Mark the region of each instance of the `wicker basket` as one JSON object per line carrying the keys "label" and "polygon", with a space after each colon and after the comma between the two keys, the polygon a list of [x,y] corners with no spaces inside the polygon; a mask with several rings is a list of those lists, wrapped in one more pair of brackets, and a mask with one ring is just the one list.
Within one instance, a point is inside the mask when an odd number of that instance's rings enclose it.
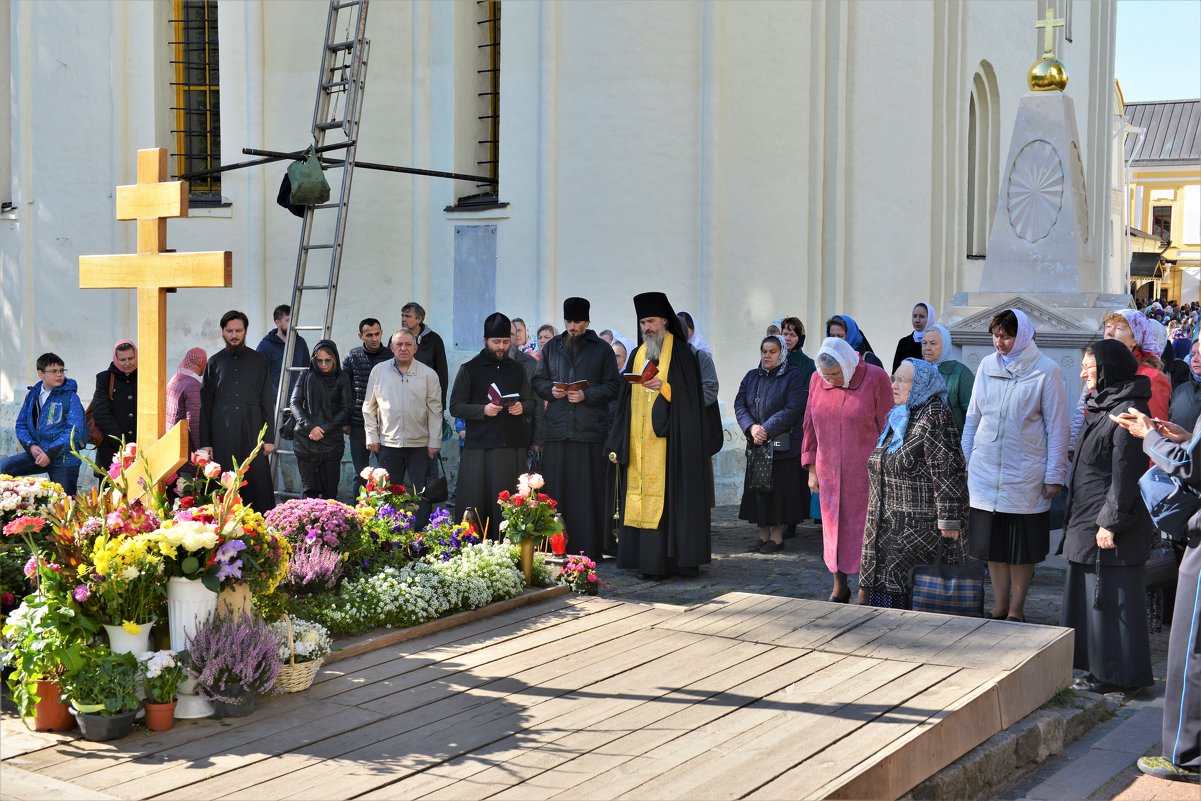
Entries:
{"label": "wicker basket", "polygon": [[295,660],[295,650],[293,632],[290,616],[285,616],[288,626],[289,649],[290,655],[288,664],[281,666],[275,684],[275,689],[280,692],[299,692],[309,688],[313,682],[324,661],[324,658],[298,664]]}

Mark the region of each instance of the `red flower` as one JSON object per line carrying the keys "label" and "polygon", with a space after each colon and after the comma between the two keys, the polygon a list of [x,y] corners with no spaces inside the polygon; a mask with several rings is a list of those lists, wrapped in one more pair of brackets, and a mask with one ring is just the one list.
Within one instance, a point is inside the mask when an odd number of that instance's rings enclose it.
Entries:
{"label": "red flower", "polygon": [[180,499],[180,509],[188,509],[193,507],[196,499],[192,496],[185,496]]}
{"label": "red flower", "polygon": [[508,490],[502,490],[498,495],[498,501],[502,503],[506,503],[510,500],[511,494]]}
{"label": "red flower", "polygon": [[547,504],[551,510],[557,509],[557,503],[555,500],[547,498]]}
{"label": "red flower", "polygon": [[399,484],[392,484],[390,487],[390,493],[396,494],[403,493],[404,489],[403,485]]}
{"label": "red flower", "polygon": [[512,496],[512,501],[514,505],[519,506],[524,505],[526,501],[526,496],[522,495]]}
{"label": "red flower", "polygon": [[28,535],[40,533],[45,525],[45,519],[35,516],[22,516],[12,521],[3,528],[5,534],[10,536],[19,535]]}

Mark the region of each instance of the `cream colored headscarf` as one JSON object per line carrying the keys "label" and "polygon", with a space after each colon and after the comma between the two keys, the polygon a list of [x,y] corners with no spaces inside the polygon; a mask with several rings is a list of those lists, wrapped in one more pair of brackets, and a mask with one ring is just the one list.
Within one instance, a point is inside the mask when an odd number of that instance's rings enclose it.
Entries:
{"label": "cream colored headscarf", "polygon": [[839,363],[843,374],[843,388],[847,388],[860,361],[860,356],[846,340],[836,337],[827,337],[823,342],[818,352],[819,356],[823,354],[829,355]]}

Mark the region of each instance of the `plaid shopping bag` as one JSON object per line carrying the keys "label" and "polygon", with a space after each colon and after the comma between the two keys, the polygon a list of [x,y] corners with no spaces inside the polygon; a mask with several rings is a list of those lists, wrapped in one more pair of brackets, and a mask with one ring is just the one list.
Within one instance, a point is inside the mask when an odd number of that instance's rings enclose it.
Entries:
{"label": "plaid shopping bag", "polygon": [[911,571],[912,589],[912,610],[917,611],[979,617],[983,616],[984,594],[984,564],[969,558],[959,564],[945,564],[943,560],[945,538],[940,537],[934,564],[914,566]]}

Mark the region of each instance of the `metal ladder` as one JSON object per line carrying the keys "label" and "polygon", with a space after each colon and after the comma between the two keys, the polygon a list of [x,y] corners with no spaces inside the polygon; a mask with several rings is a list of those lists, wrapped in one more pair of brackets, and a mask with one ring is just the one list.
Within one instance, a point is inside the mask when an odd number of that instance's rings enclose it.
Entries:
{"label": "metal ladder", "polygon": [[[292,366],[298,335],[304,332],[320,332],[319,339],[330,339],[355,159],[370,42],[365,36],[368,0],[330,0],[311,130],[313,142],[319,153],[336,149],[344,149],[343,161],[322,160],[328,170],[342,169],[341,180],[328,203],[306,207],[302,223],[291,302],[291,321],[285,344],[280,380],[276,398],[273,431],[279,432],[284,410],[288,407],[291,383],[306,369]],[[299,497],[299,493],[279,491],[282,457],[295,455],[285,440],[279,440],[271,463],[273,485],[279,498]],[[309,323],[304,315],[307,293],[316,293],[318,302],[324,299],[324,316],[321,325]],[[322,228],[317,243],[312,241],[315,227]],[[310,257],[316,260],[310,274]],[[335,140],[327,145],[327,134]]]}

